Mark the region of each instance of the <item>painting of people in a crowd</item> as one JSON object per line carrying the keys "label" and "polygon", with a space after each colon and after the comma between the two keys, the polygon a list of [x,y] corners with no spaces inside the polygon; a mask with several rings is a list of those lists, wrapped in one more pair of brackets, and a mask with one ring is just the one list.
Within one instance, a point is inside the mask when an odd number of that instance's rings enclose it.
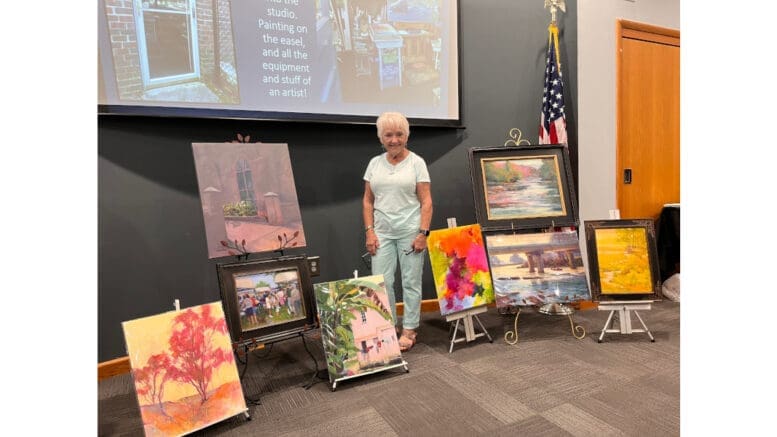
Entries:
{"label": "painting of people in a crowd", "polygon": [[306,314],[297,270],[293,268],[286,270],[239,275],[235,276],[236,291],[240,313],[240,325],[243,332],[296,320],[304,319]]}
{"label": "painting of people in a crowd", "polygon": [[297,334],[316,327],[315,308],[313,301],[313,287],[311,282],[307,257],[302,255],[273,259],[249,261],[217,265],[221,295],[230,332],[234,341],[238,343],[245,341],[263,341],[282,336]]}

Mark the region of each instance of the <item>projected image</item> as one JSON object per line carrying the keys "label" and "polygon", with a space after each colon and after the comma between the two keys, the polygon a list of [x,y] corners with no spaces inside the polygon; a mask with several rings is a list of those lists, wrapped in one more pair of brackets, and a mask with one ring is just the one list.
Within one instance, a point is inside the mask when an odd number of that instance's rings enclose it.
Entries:
{"label": "projected image", "polygon": [[113,75],[105,78],[105,70],[101,79],[115,85],[115,91],[120,101],[224,103],[239,104],[239,97],[229,0],[218,0],[211,2],[196,2],[192,0],[104,0],[107,25],[109,36]]}
{"label": "projected image", "polygon": [[347,3],[347,8],[338,9],[336,21],[335,44],[338,54],[338,72],[342,86],[343,100],[349,102],[363,102],[379,100],[385,103],[401,102],[434,106],[440,104],[441,80],[442,23],[440,19],[441,0],[391,0],[385,1],[363,0],[352,0]]}
{"label": "projected image", "polygon": [[341,120],[376,116],[385,111],[401,111],[411,118],[423,118],[442,125],[456,125],[459,120],[458,35],[458,1],[451,0],[98,0],[98,109],[99,113],[174,116],[206,116],[235,118]]}

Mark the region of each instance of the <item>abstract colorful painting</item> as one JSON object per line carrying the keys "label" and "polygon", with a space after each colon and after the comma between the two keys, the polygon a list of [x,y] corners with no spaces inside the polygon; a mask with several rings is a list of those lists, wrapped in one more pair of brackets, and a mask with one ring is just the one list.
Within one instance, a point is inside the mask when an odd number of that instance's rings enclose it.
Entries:
{"label": "abstract colorful painting", "polygon": [[174,311],[122,323],[136,391],[146,436],[182,435],[198,430],[247,410],[220,301],[179,311]]}
{"label": "abstract colorful painting", "polygon": [[559,226],[577,225],[576,199],[567,149],[562,145],[544,145],[491,148],[470,148],[470,169],[473,187],[477,220],[484,230],[515,229],[535,229]]}
{"label": "abstract colorful painting", "polygon": [[494,291],[492,285],[491,275],[482,238],[480,226],[476,224],[432,231],[428,238],[428,248],[441,314],[445,315],[494,302]]}
{"label": "abstract colorful painting", "polygon": [[287,144],[247,143],[192,143],[205,227],[209,258],[303,247],[306,243]]}
{"label": "abstract colorful painting", "polygon": [[328,370],[331,382],[347,377],[384,370],[403,363],[391,310],[382,274],[372,276],[314,284],[315,294]]}
{"label": "abstract colorful painting", "polygon": [[652,220],[608,220],[604,221],[586,221],[586,236],[588,244],[589,268],[591,275],[591,287],[594,300],[645,298],[660,299],[661,282],[658,267],[654,226]]}
{"label": "abstract colorful painting", "polygon": [[550,303],[568,303],[590,299],[590,295],[584,266],[580,251],[578,236],[575,231],[565,232],[527,233],[521,234],[490,234],[485,237],[496,298],[497,308],[508,308],[514,306],[539,306]]}

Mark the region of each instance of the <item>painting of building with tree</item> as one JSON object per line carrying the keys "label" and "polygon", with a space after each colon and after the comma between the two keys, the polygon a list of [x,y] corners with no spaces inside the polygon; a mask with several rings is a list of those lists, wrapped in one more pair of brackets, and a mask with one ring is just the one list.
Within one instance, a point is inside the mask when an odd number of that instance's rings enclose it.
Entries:
{"label": "painting of building with tree", "polygon": [[247,410],[233,354],[223,311],[220,302],[179,310],[122,323],[144,429],[146,436],[181,435],[198,430]]}
{"label": "painting of building with tree", "polygon": [[209,258],[305,247],[306,243],[287,144],[247,143],[250,138],[242,137],[246,142],[221,143],[192,143],[204,219]]}
{"label": "painting of building with tree", "polygon": [[314,284],[315,293],[330,381],[384,369],[403,363],[400,351],[393,319],[382,274],[373,276]]}

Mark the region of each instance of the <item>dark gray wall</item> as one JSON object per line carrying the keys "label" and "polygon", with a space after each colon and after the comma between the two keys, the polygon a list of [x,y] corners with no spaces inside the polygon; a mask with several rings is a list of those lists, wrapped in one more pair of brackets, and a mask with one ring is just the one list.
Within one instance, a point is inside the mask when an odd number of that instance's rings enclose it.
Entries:
{"label": "dark gray wall", "polygon": [[[208,258],[191,143],[230,141],[239,133],[251,136],[251,141],[288,142],[308,247],[284,253],[321,257],[321,276],[313,278],[314,283],[351,277],[356,268],[362,276],[369,273],[359,257],[365,251],[361,212],[362,176],[368,160],[381,151],[373,126],[253,121],[101,116],[98,121],[98,360],[103,361],[126,355],[121,322],[170,310],[176,297],[184,307],[220,300],[215,265],[216,261]],[[446,217],[456,217],[459,225],[476,223],[468,167],[468,148],[503,145],[511,128],[521,128],[524,137],[536,145],[549,14],[539,1],[494,0],[460,0],[460,44],[462,117],[465,129],[411,127],[409,148],[425,158],[430,169],[434,206],[433,229],[446,227]],[[562,69],[564,74],[572,166],[576,169],[577,22],[576,1],[567,1],[567,12],[560,17]],[[424,275],[424,299],[436,298],[428,261]]]}

